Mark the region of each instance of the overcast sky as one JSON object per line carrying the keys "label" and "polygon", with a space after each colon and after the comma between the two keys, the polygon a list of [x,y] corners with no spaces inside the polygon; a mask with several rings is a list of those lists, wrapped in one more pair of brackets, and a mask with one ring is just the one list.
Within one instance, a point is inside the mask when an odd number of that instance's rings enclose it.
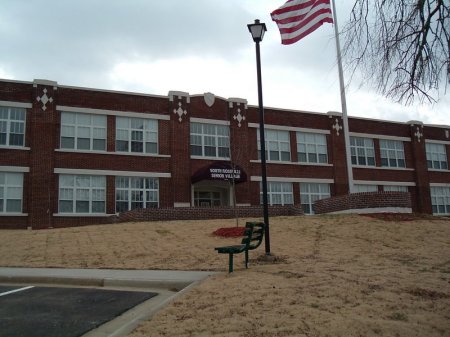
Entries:
{"label": "overcast sky", "polygon": [[[28,81],[35,79],[49,79],[63,85],[136,92],[166,96],[170,90],[185,91],[195,95],[210,92],[223,98],[233,97],[246,98],[251,105],[257,105],[255,46],[246,25],[258,18],[268,26],[261,48],[264,106],[318,112],[341,111],[333,25],[326,24],[310,35],[293,45],[287,46],[281,45],[278,30],[269,13],[283,4],[286,0],[162,0],[3,0],[0,15],[0,78]],[[405,107],[391,102],[374,93],[370,88],[359,88],[359,82],[349,85],[347,95],[348,115],[405,122],[416,119],[427,124],[450,124],[450,94],[442,95],[440,102],[434,105],[416,105]],[[338,24],[341,29],[349,16],[352,0],[337,1]]]}

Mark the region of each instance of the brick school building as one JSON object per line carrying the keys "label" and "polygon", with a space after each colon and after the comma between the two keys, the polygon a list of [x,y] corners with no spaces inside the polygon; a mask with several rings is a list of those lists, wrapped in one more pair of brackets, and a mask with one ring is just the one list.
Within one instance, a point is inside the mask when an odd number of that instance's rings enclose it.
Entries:
{"label": "brick school building", "polygon": [[[174,208],[217,208],[230,206],[249,207],[260,205],[261,166],[259,148],[259,109],[240,98],[221,98],[210,93],[194,95],[184,92],[172,91],[165,96],[65,86],[49,80],[35,80],[31,82],[0,80],[0,228],[44,228],[105,222],[110,216],[141,208],[169,209]],[[450,126],[426,125],[418,121],[398,122],[348,117],[354,192],[393,191],[410,192],[413,212],[450,215]],[[306,214],[314,212],[313,205],[316,200],[348,194],[349,186],[342,115],[335,112],[322,113],[271,108],[265,108],[266,151],[269,201],[271,205],[298,205]]]}

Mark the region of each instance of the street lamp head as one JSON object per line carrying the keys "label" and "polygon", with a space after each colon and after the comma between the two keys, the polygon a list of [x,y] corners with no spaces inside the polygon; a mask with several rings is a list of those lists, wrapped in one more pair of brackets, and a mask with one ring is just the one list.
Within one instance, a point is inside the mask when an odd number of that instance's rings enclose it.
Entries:
{"label": "street lamp head", "polygon": [[252,24],[248,24],[249,33],[250,32],[255,43],[256,42],[260,42],[264,39],[263,38],[265,31],[267,31],[265,23],[260,23],[260,21],[256,19],[254,23]]}

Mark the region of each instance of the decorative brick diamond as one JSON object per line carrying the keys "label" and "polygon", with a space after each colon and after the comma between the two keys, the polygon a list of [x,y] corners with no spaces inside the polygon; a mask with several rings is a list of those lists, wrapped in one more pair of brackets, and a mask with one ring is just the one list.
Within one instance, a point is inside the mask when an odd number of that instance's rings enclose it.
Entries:
{"label": "decorative brick diamond", "polygon": [[242,115],[241,114],[241,109],[239,108],[237,109],[238,113],[237,115],[233,115],[233,119],[238,121],[238,127],[241,127],[241,122],[246,120],[246,117]]}
{"label": "decorative brick diamond", "polygon": [[47,108],[46,105],[49,101],[51,103],[53,102],[53,98],[47,96],[47,90],[45,87],[43,90],[43,95],[36,98],[37,101],[42,103],[42,109],[44,112]]}
{"label": "decorative brick diamond", "polygon": [[175,109],[173,110],[174,114],[178,114],[179,118],[178,119],[181,124],[182,121],[182,117],[183,115],[187,115],[187,111],[182,109],[182,107],[181,109],[182,104],[180,101],[178,104],[178,107],[179,105],[178,109]]}
{"label": "decorative brick diamond", "polygon": [[337,118],[335,119],[335,123],[332,127],[332,129],[335,129],[336,131],[337,136],[339,136],[339,131],[342,130],[342,126],[338,124],[340,123],[339,122]]}

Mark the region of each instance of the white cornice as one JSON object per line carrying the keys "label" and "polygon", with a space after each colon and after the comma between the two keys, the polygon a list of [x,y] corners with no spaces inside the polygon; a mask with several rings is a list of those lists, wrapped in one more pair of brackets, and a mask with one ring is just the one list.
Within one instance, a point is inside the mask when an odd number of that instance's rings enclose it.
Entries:
{"label": "white cornice", "polygon": [[374,134],[362,133],[350,132],[349,135],[352,136],[357,137],[372,138],[386,140],[395,140],[402,141],[411,142],[411,138],[407,137],[403,137],[387,135]]}
{"label": "white cornice", "polygon": [[0,166],[0,172],[7,172],[22,173],[26,173],[30,172],[30,168],[29,167],[15,166]]}
{"label": "white cornice", "polygon": [[[331,184],[334,183],[334,179],[329,179],[311,178],[307,178],[287,177],[267,177],[267,181],[270,182],[285,182],[316,183],[327,183]],[[249,181],[262,181],[262,177],[260,176],[251,176]]]}
{"label": "white cornice", "polygon": [[[321,129],[305,128],[287,126],[279,125],[265,124],[265,130],[270,129],[274,130],[289,131],[301,132],[310,133],[329,134],[332,133],[328,130]],[[250,123],[247,125],[251,128],[259,128],[259,123]]]}
{"label": "white cornice", "polygon": [[355,185],[356,184],[363,185],[380,185],[399,186],[416,186],[416,183],[414,182],[408,182],[388,181],[374,181],[358,180],[354,180]]}
{"label": "white cornice", "polygon": [[231,122],[223,120],[207,119],[202,118],[190,117],[190,121],[192,122],[209,124],[224,125],[229,126]]}

